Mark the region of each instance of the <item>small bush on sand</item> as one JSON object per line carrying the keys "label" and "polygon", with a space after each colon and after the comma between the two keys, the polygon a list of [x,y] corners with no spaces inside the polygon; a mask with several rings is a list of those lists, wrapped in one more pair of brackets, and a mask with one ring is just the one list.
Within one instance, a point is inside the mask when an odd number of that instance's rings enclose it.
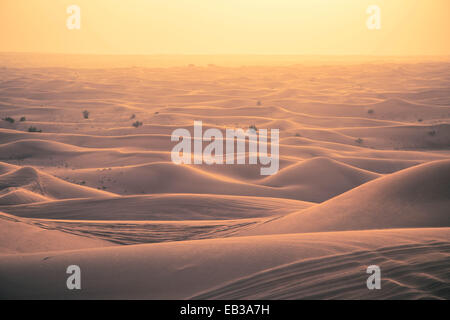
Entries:
{"label": "small bush on sand", "polygon": [[89,119],[90,112],[86,110],[82,112],[83,114],[84,119]]}
{"label": "small bush on sand", "polygon": [[26,121],[26,116],[25,118],[24,116],[20,118],[20,122],[22,122]]}
{"label": "small bush on sand", "polygon": [[132,120],[136,118],[136,115],[135,114],[131,114],[133,115],[129,118]]}
{"label": "small bush on sand", "polygon": [[432,130],[427,133],[431,136],[435,136],[436,135],[436,131],[434,130]]}
{"label": "small bush on sand", "polygon": [[257,101],[257,106],[261,106],[262,104],[260,100]]}
{"label": "small bush on sand", "polygon": [[1,120],[3,120],[12,124],[13,123],[16,121],[12,118],[10,117],[6,117]]}
{"label": "small bush on sand", "polygon": [[295,135],[296,137],[300,137],[302,136],[298,133],[296,133]]}
{"label": "small bush on sand", "polygon": [[250,127],[249,125],[249,129],[256,132],[258,131],[257,127],[255,125],[251,125]]}
{"label": "small bush on sand", "polygon": [[143,125],[143,123],[139,121],[137,121],[132,124],[135,128],[137,128]]}
{"label": "small bush on sand", "polygon": [[42,132],[42,130],[38,130],[36,127],[30,126],[28,130],[28,132]]}
{"label": "small bush on sand", "polygon": [[361,144],[363,141],[363,139],[361,138],[359,138],[355,140],[356,143]]}
{"label": "small bush on sand", "polygon": [[418,122],[422,122],[424,120],[420,118],[419,117]]}
{"label": "small bush on sand", "polygon": [[374,110],[373,109],[369,109],[368,112],[368,114],[374,114]]}

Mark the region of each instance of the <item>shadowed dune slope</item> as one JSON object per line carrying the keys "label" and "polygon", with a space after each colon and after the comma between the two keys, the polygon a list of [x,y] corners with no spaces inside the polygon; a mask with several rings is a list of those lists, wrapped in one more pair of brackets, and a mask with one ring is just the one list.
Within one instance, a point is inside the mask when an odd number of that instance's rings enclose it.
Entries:
{"label": "shadowed dune slope", "polygon": [[310,197],[318,200],[334,196],[379,177],[381,175],[353,167],[325,157],[319,157],[317,158],[309,159],[290,166],[282,170],[275,175],[267,177],[261,181],[262,184],[275,187],[300,186],[304,189],[310,190]]}
{"label": "shadowed dune slope", "polygon": [[24,157],[22,158],[33,157],[47,157],[50,155],[55,155],[61,153],[65,153],[69,155],[85,150],[82,148],[71,145],[66,144],[53,141],[36,139],[26,139],[7,143],[0,145],[0,151],[3,159],[12,158],[15,154]]}
{"label": "shadowed dune slope", "polygon": [[350,136],[363,138],[363,144],[365,143],[372,147],[376,147],[382,149],[390,148],[438,150],[447,149],[450,144],[450,125],[445,123],[446,124],[424,125],[405,125],[388,127],[368,128],[361,127],[357,128],[350,128],[338,129],[337,131],[346,135]]}
{"label": "shadowed dune slope", "polygon": [[[4,174],[0,175],[0,192],[4,193],[5,189],[18,188],[24,189],[36,194],[36,199],[41,198],[41,196],[51,199],[89,198],[94,197],[111,197],[116,195],[111,193],[69,183],[54,177],[31,167],[22,167],[8,172]],[[26,199],[18,194],[16,194],[17,204],[26,203]],[[3,196],[0,193],[0,201]],[[20,193],[25,196],[24,192]],[[31,194],[27,192],[27,194],[31,196]]]}
{"label": "shadowed dune slope", "polygon": [[450,160],[443,160],[424,164],[403,170],[367,183],[341,195],[314,207],[295,213],[256,227],[247,234],[269,234],[299,232],[315,232],[345,230],[423,227],[450,227]]}
{"label": "shadowed dune slope", "polygon": [[0,175],[2,175],[9,172],[17,169],[18,167],[14,165],[3,162],[0,162]]}
{"label": "shadowed dune slope", "polygon": [[0,191],[0,206],[7,205],[25,204],[30,203],[36,203],[41,202],[50,201],[50,199],[37,193],[32,192],[26,189],[20,188],[7,188]]}
{"label": "shadowed dune slope", "polygon": [[285,215],[316,204],[306,202],[287,199],[233,196],[188,194],[160,194],[156,195],[131,196],[99,199],[85,199],[65,200],[25,205],[7,206],[2,207],[3,211],[18,216],[32,218],[90,220],[159,220],[168,221],[172,220],[237,219]]}
{"label": "shadowed dune slope", "polygon": [[55,230],[47,230],[30,224],[25,220],[0,212],[0,255],[5,254],[20,254],[36,252],[44,252],[90,248],[96,248],[108,246],[114,245],[107,241],[91,238],[78,236]]}
{"label": "shadowed dune slope", "polygon": [[[67,176],[86,181],[87,185],[97,186],[99,181],[112,192],[118,194],[143,194],[166,193],[218,194],[283,198],[313,202],[319,202],[324,201],[380,176],[380,175],[325,158],[315,158],[305,161],[301,161],[296,164],[282,170],[272,177],[251,181],[236,178],[223,174],[210,172],[204,167],[192,165],[177,165],[170,162],[157,162],[143,165],[123,167],[114,167],[109,170],[81,170],[67,173]],[[318,179],[317,175],[327,176],[330,180]],[[255,169],[248,165],[242,166],[242,170]]]}
{"label": "shadowed dune slope", "polygon": [[369,106],[374,111],[373,116],[376,118],[410,120],[415,120],[421,117],[425,117],[437,119],[441,119],[448,115],[448,107],[443,107],[439,106],[422,104],[418,102],[411,102],[407,100],[399,98],[389,98],[387,99],[376,103]]}

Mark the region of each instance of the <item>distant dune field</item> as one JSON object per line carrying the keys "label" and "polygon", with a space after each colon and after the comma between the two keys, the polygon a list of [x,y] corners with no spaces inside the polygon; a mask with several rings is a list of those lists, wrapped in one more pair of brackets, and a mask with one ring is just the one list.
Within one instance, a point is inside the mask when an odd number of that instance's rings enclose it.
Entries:
{"label": "distant dune field", "polygon": [[[286,66],[217,66],[139,67],[57,68],[8,65],[10,57],[0,59],[0,158],[0,298],[124,299],[450,299],[450,62],[426,62],[322,63]],[[280,129],[279,171],[273,176],[260,176],[260,165],[176,165],[171,160],[171,133],[179,127],[193,131],[193,121],[203,121],[203,129],[249,128]],[[75,264],[83,270],[83,289],[74,293],[65,287],[67,266]],[[382,271],[382,290],[368,290],[366,267],[378,264]]]}

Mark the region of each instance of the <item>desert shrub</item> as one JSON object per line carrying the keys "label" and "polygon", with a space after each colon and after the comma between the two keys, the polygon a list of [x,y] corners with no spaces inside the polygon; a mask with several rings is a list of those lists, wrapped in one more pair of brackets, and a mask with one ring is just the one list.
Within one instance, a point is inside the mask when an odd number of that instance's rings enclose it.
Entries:
{"label": "desert shrub", "polygon": [[22,122],[26,121],[26,116],[25,118],[24,116],[20,118],[20,122]]}
{"label": "desert shrub", "polygon": [[424,120],[420,118],[419,117],[418,122],[422,122]]}
{"label": "desert shrub", "polygon": [[359,138],[355,140],[355,142],[361,144],[363,141],[363,139],[361,138]]}
{"label": "desert shrub", "polygon": [[1,120],[3,120],[12,124],[13,123],[16,121],[12,118],[10,117],[6,117]]}
{"label": "desert shrub", "polygon": [[28,130],[28,132],[42,132],[42,130],[38,130],[36,127],[30,126]]}
{"label": "desert shrub", "polygon": [[374,112],[374,110],[373,109],[369,109],[368,112],[368,114],[373,114]]}
{"label": "desert shrub", "polygon": [[82,112],[84,119],[88,119],[90,114],[90,112],[86,110],[85,110]]}
{"label": "desert shrub", "polygon": [[137,121],[132,124],[135,128],[137,128],[143,125],[143,123],[139,121]]}
{"label": "desert shrub", "polygon": [[257,106],[261,106],[262,104],[260,100],[257,101]]}
{"label": "desert shrub", "polygon": [[130,118],[131,120],[136,118],[136,116],[137,115],[133,114],[132,115]]}
{"label": "desert shrub", "polygon": [[302,136],[298,133],[296,133],[295,135],[296,137],[300,137]]}
{"label": "desert shrub", "polygon": [[255,132],[258,131],[257,127],[255,125],[251,125],[250,127],[249,125],[249,129],[255,131]]}
{"label": "desert shrub", "polygon": [[432,130],[427,133],[431,136],[435,136],[436,135],[436,131],[434,130]]}

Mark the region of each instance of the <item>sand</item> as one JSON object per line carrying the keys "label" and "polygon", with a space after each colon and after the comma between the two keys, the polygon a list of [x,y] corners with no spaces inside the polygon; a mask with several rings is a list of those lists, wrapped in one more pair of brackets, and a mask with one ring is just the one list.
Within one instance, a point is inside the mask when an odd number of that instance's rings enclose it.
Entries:
{"label": "sand", "polygon": [[[71,299],[450,299],[450,102],[449,61],[327,63],[232,66],[142,66],[104,65],[84,67],[65,66],[51,67],[0,54],[0,118],[13,117],[14,123],[0,120],[0,299]],[[203,128],[274,128],[280,130],[280,171],[273,176],[260,176],[260,165],[177,165],[171,162],[171,132],[179,127],[193,131],[194,120],[203,121]],[[82,290],[69,291],[66,287],[66,266],[78,264],[82,271]],[[382,269],[382,290],[368,290],[366,267],[375,264]],[[136,129],[131,124],[138,120],[144,124]],[[85,109],[91,112],[86,120],[82,113]],[[43,132],[27,132],[31,126]]]}

